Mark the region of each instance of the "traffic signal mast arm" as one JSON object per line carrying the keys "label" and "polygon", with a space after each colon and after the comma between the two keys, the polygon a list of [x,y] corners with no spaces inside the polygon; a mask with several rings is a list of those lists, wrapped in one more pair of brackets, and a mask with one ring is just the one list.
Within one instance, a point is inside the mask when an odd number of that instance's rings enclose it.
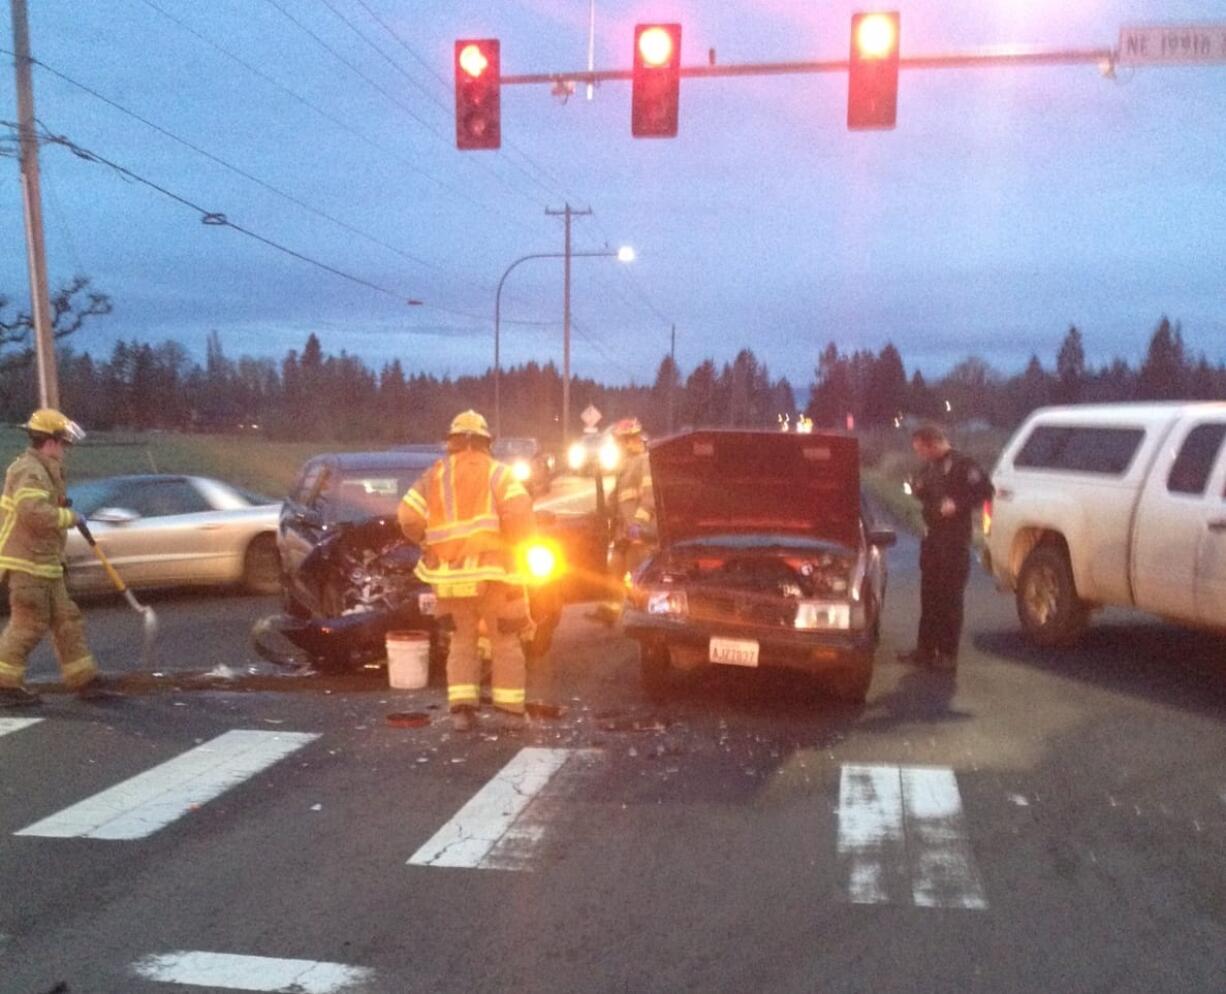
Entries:
{"label": "traffic signal mast arm", "polygon": [[[968,52],[938,55],[900,56],[899,69],[940,69],[1015,66],[1095,65],[1105,70],[1113,70],[1117,60],[1117,50],[1110,48],[1049,50],[1026,46],[1009,46]],[[797,75],[849,71],[849,59],[815,61],[795,61],[683,66],[678,70],[681,78],[714,78],[752,76]],[[560,83],[589,84],[633,81],[633,70],[579,70],[574,72],[501,75],[501,85],[554,85]]]}

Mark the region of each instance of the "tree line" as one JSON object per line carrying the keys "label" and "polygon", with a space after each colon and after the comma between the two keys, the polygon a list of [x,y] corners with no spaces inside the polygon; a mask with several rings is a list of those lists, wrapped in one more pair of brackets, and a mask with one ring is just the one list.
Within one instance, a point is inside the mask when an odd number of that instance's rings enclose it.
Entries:
{"label": "tree line", "polygon": [[[879,426],[905,418],[982,422],[1007,429],[1044,404],[1177,399],[1226,399],[1226,366],[1190,352],[1179,325],[1163,318],[1152,334],[1145,357],[1135,369],[1123,358],[1095,368],[1087,362],[1081,330],[1070,327],[1049,366],[1034,354],[1023,371],[1008,376],[973,356],[930,383],[918,369],[908,375],[901,352],[892,342],[881,349],[844,351],[832,341],[819,353],[811,386],[799,397],[786,377],[776,378],[751,348],[742,348],[731,362],[702,361],[685,376],[669,355],[662,358],[651,385],[610,386],[585,377],[571,380],[573,434],[578,428],[578,413],[590,403],[602,412],[606,424],[621,416],[637,415],[652,434],[683,427],[777,427],[780,417],[795,419],[801,408],[818,426]],[[74,418],[94,429],[254,431],[276,438],[347,442],[416,442],[437,439],[455,412],[472,406],[494,417],[494,375],[439,377],[413,370],[398,358],[375,368],[345,351],[328,355],[316,334],[280,359],[227,356],[219,333],[210,333],[202,362],[177,343],[117,342],[106,359],[59,345],[59,373],[63,403]],[[502,371],[502,434],[559,438],[562,378],[554,364],[530,363]],[[28,317],[4,320],[5,299],[0,296],[0,421],[24,420],[37,394]],[[80,276],[56,295],[57,338],[63,339],[91,319],[110,313],[110,300]]]}

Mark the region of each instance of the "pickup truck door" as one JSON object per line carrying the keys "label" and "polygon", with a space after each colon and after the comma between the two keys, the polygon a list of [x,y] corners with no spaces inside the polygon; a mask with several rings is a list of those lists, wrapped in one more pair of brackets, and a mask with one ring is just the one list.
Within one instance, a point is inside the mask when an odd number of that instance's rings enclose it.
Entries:
{"label": "pickup truck door", "polygon": [[1176,427],[1167,443],[1167,452],[1158,459],[1144,490],[1134,527],[1133,554],[1133,575],[1136,606],[1142,610],[1185,621],[1198,621],[1197,593],[1198,577],[1207,547],[1207,529],[1213,505],[1223,512],[1217,493],[1210,493],[1210,479],[1214,476],[1226,435],[1226,420],[1195,419]]}
{"label": "pickup truck door", "polygon": [[1217,469],[1212,478],[1205,507],[1204,526],[1199,553],[1196,589],[1197,612],[1201,622],[1219,629],[1226,628],[1226,444],[1219,453]]}

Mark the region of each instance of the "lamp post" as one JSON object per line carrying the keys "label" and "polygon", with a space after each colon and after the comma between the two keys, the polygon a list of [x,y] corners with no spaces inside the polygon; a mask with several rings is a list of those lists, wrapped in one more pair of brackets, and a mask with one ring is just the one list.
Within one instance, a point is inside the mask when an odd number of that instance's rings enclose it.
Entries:
{"label": "lamp post", "polygon": [[[501,435],[501,379],[500,346],[501,298],[504,283],[511,272],[524,262],[535,259],[570,258],[616,258],[625,264],[635,260],[635,251],[626,245],[617,249],[591,252],[569,252],[533,253],[518,258],[509,265],[500,278],[496,293],[494,315],[494,382],[495,404],[494,418],[496,435]],[[567,319],[565,349],[569,355],[569,323]],[[563,437],[566,438],[568,428],[563,417]],[[567,294],[565,305],[569,316],[569,294]],[[569,368],[564,375],[569,376]]]}

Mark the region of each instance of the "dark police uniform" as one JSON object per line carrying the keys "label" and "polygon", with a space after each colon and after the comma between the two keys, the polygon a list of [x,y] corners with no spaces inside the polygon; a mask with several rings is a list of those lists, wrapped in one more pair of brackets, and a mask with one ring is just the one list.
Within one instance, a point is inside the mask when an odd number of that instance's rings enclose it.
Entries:
{"label": "dark police uniform", "polygon": [[[972,529],[972,513],[994,495],[994,489],[986,473],[969,457],[951,449],[941,458],[927,463],[912,483],[913,495],[921,501],[926,529],[920,552],[921,586],[921,613],[916,653],[922,658],[954,660],[957,656],[963,619],[963,596],[969,576]],[[947,497],[955,503],[956,511],[949,517],[941,516],[941,505]]]}

